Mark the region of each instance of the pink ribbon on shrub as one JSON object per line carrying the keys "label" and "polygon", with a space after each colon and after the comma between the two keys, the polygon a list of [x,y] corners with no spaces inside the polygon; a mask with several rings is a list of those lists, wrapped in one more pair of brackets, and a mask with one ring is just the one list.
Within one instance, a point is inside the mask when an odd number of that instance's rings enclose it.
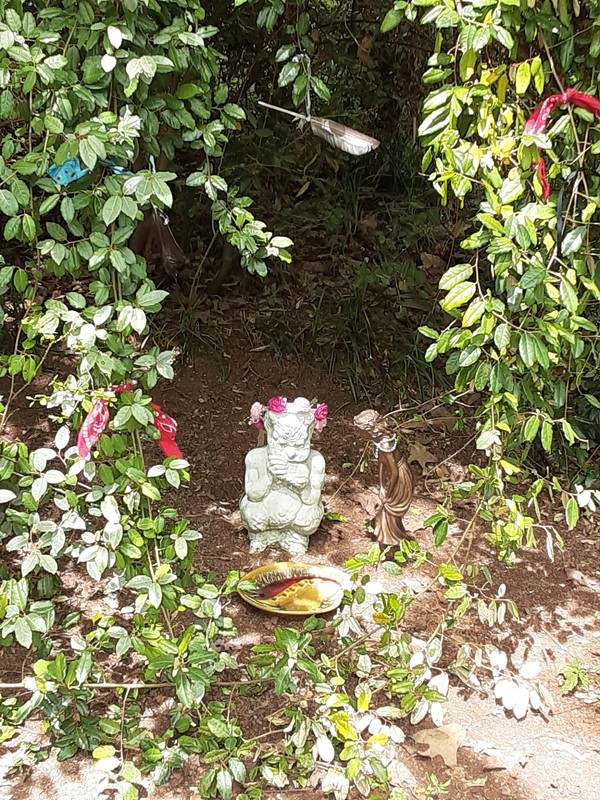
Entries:
{"label": "pink ribbon on shrub", "polygon": [[[97,443],[109,423],[109,414],[107,401],[103,397],[95,402],[92,408],[86,417],[78,434],[77,445],[77,451],[80,457],[86,459],[90,456],[93,446]],[[156,414],[152,423],[160,433],[158,444],[166,457],[172,457],[183,458],[183,455],[175,443],[175,438],[177,430],[177,422],[168,415],[156,403],[150,403]],[[132,391],[132,384],[112,386],[112,391],[118,394],[128,391]]]}
{"label": "pink ribbon on shrub", "polygon": [[[528,135],[533,135],[544,132],[549,118],[553,111],[560,105],[572,104],[590,112],[596,117],[596,121],[600,122],[600,101],[588,94],[569,88],[562,94],[551,95],[543,101],[526,122],[524,132]],[[546,175],[545,163],[538,150],[539,159],[534,166],[542,188],[543,200],[547,202],[550,192],[550,187]]]}

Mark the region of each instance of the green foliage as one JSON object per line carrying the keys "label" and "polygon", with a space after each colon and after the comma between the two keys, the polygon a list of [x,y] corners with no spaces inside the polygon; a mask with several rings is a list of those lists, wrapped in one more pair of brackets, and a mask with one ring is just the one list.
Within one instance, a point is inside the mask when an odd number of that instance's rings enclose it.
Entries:
{"label": "green foliage", "polygon": [[562,679],[562,694],[566,695],[579,689],[587,692],[590,688],[590,681],[586,667],[579,659],[575,658],[570,661],[564,663],[559,670],[558,674]]}
{"label": "green foliage", "polygon": [[[306,3],[291,9],[279,0],[234,3],[234,10],[211,19],[201,4],[126,0],[120,4],[65,0],[58,6],[9,0],[2,5],[0,28],[0,213],[5,245],[0,269],[1,323],[10,345],[0,359],[9,388],[2,410],[5,429],[19,391],[40,373],[51,350],[72,367],[36,399],[55,428],[54,446],[29,449],[24,442],[0,443],[0,645],[29,651],[23,681],[2,686],[3,737],[11,738],[32,715],[40,716],[60,760],[85,750],[95,759],[104,790],[135,800],[145,775],[160,785],[193,754],[201,763],[200,796],[258,798],[263,787],[306,786],[317,764],[327,766],[322,791],[344,800],[354,788],[364,796],[389,789],[389,765],[403,736],[398,720],[441,722],[451,675],[472,688],[486,658],[497,681],[525,688],[530,678],[510,676],[497,652],[455,646],[447,633],[471,612],[490,628],[519,613],[504,591],[491,595],[489,572],[456,568],[453,557],[441,564],[414,542],[406,542],[386,566],[377,547],[346,564],[353,583],[333,624],[310,617],[301,628],[280,628],[246,657],[232,655],[226,644],[238,633],[223,610],[240,577],[232,571],[222,583],[194,573],[194,550],[203,537],[165,501],[166,493],[189,483],[188,461],[158,456],[150,393],[160,380],[172,380],[176,350],[163,350],[150,336],[152,323],[169,297],[149,276],[148,265],[128,244],[147,210],[170,208],[179,189],[209,206],[214,228],[239,250],[246,270],[263,276],[269,257],[288,263],[291,239],[273,235],[250,211],[255,164],[237,181],[238,162],[226,163],[246,115],[238,101],[247,77],[222,54],[237,54],[237,32],[246,30],[255,69],[272,59],[278,86],[297,107],[308,99],[359,120],[372,97],[379,116],[388,98],[369,68],[359,101],[327,89],[332,78],[356,80],[364,60],[341,56],[309,65],[321,35]],[[447,185],[461,201],[472,192],[487,192],[471,241],[481,258],[452,268],[442,277],[443,306],[454,319],[445,332],[423,329],[435,342],[428,356],[444,355],[458,391],[493,386],[480,415],[480,446],[492,453],[492,467],[472,469],[475,480],[454,488],[459,497],[482,493],[493,540],[507,556],[534,533],[526,506],[536,508],[543,481],[507,501],[508,521],[490,510],[508,482],[519,480],[518,448],[538,441],[549,454],[561,436],[572,445],[591,435],[584,403],[598,410],[590,375],[572,376],[594,362],[588,308],[598,299],[586,249],[593,243],[594,179],[580,220],[570,208],[561,257],[551,271],[529,249],[535,243],[549,252],[555,241],[552,218],[541,203],[523,204],[533,142],[522,142],[518,163],[504,176],[515,143],[509,134],[520,98],[542,89],[548,68],[542,56],[524,60],[511,77],[515,98],[498,97],[504,74],[479,59],[484,47],[511,45],[525,11],[501,5],[490,15],[472,7],[474,25],[449,6],[430,2],[422,22],[439,27],[428,83],[449,79],[453,59],[443,37],[459,36],[460,83],[429,99],[423,124],[436,188],[447,200]],[[414,265],[387,254],[372,263],[364,260],[350,284],[350,313],[337,322],[338,338],[357,356],[349,331],[371,327],[364,309],[368,288],[376,285],[405,300],[408,289],[423,288]],[[395,575],[424,564],[433,569],[444,594],[443,618],[430,638],[419,640],[400,626],[408,608],[419,600],[418,592],[386,593],[366,574],[382,567]],[[87,461],[78,456],[73,433],[97,401],[105,402],[111,420]],[[264,734],[250,735],[236,722],[236,707],[265,692],[280,700]],[[336,231],[344,219],[346,242],[356,221],[361,172],[331,157],[330,167],[349,179],[350,191],[326,225]],[[155,735],[140,723],[151,688],[164,689],[175,698],[166,729]],[[67,577],[86,577],[110,602],[115,613],[86,615]],[[585,479],[565,498],[569,525],[595,499]],[[415,250],[429,237],[388,213],[392,234]],[[76,158],[87,171],[75,182],[59,186],[47,171]],[[382,22],[389,32],[404,18],[416,22],[418,4],[398,3]],[[445,506],[429,519],[441,545],[453,516]],[[380,176],[396,192],[412,151],[403,144],[397,173]],[[306,340],[319,346],[320,317],[314,313]],[[442,795],[447,786],[432,777],[424,796]],[[44,754],[32,747],[12,765],[31,763]],[[501,124],[477,131],[481,144],[471,143],[479,118]],[[421,199],[420,218],[426,228],[435,215]],[[567,171],[567,156],[556,150],[554,172]],[[337,5],[325,3],[316,9],[336,21]],[[540,687],[536,709],[545,711],[548,699]],[[399,152],[388,141],[388,166]],[[329,52],[337,46],[335,31],[327,36]],[[403,307],[392,321],[407,318]]]}
{"label": "green foliage", "polygon": [[[470,212],[471,230],[463,241],[464,263],[451,265],[440,280],[441,306],[451,319],[443,331],[422,328],[422,333],[433,340],[425,356],[429,362],[441,356],[458,392],[473,391],[484,395],[478,414],[477,448],[489,455],[490,467],[477,473],[477,491],[485,490],[488,499],[501,496],[527,475],[525,463],[544,474],[568,463],[577,475],[575,491],[563,491],[556,478],[546,487],[562,496],[569,530],[577,525],[580,508],[596,509],[598,495],[587,492],[598,475],[587,454],[596,447],[600,430],[597,410],[600,277],[596,264],[598,245],[596,214],[600,198],[600,183],[592,166],[600,144],[591,114],[581,109],[556,111],[546,134],[524,135],[524,123],[545,94],[560,93],[568,86],[593,93],[598,62],[597,2],[569,6],[563,2],[538,1],[525,4],[501,0],[477,6],[417,0],[411,4],[397,3],[382,24],[387,31],[422,8],[420,24],[435,28],[435,45],[423,78],[429,89],[418,130],[425,148],[423,164],[444,204],[454,198]],[[534,519],[526,520],[525,508],[538,496],[542,486],[534,482],[533,491],[516,493],[508,505],[509,521],[497,524],[492,535],[504,555],[520,545],[524,536],[532,544]],[[545,204],[535,167],[539,149],[545,158],[553,194]]]}

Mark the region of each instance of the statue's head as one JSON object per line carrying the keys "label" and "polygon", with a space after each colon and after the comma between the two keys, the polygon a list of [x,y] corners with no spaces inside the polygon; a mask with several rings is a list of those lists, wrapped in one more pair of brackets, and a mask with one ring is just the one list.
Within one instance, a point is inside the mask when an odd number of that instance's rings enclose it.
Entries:
{"label": "statue's head", "polygon": [[312,430],[315,424],[314,414],[311,409],[309,401],[303,398],[299,398],[292,403],[288,403],[284,411],[267,411],[263,418],[268,437],[268,444],[277,449],[287,448],[300,449],[310,449],[310,441]]}

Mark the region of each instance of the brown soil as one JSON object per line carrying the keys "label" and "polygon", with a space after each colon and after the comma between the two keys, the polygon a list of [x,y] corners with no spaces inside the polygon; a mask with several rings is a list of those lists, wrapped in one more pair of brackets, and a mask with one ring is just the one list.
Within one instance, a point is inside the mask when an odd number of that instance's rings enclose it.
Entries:
{"label": "brown soil", "polygon": [[[475,541],[470,560],[488,565],[496,583],[506,583],[506,595],[516,601],[523,621],[519,624],[506,621],[502,628],[484,629],[472,615],[456,629],[455,635],[469,642],[492,642],[509,653],[509,663],[517,670],[525,660],[539,660],[543,666],[540,680],[551,689],[556,704],[549,718],[531,713],[520,723],[503,711],[485,684],[479,694],[453,684],[443,723],[462,723],[467,733],[455,768],[446,767],[439,756],[431,760],[420,754],[405,724],[406,744],[398,749],[393,781],[406,789],[426,785],[428,772],[443,780],[450,778],[449,800],[568,800],[597,800],[600,795],[600,710],[580,697],[561,695],[556,671],[566,661],[577,657],[588,666],[593,688],[599,694],[600,646],[599,560],[600,538],[597,526],[583,525],[567,537],[565,547],[552,564],[542,552],[523,552],[511,571],[500,565],[481,535]],[[365,445],[352,427],[352,416],[360,410],[331,378],[311,366],[276,363],[264,352],[250,353],[231,337],[222,356],[207,356],[181,370],[173,386],[156,393],[156,400],[179,422],[178,443],[192,466],[191,487],[168,498],[204,533],[197,554],[199,571],[214,570],[221,578],[232,569],[243,571],[283,557],[278,550],[252,556],[234,512],[242,492],[243,457],[256,440],[245,421],[251,402],[277,395],[317,397],[330,405],[330,424],[314,441],[327,460],[326,499],[328,510],[342,514],[346,523],[328,523],[312,538],[308,560],[338,565],[357,552],[366,552],[372,543],[364,524],[366,514],[360,501],[376,479],[372,465],[363,473],[344,466],[358,463]],[[93,800],[99,799],[98,778],[90,758],[81,755],[61,764],[53,758],[0,780],[1,795],[9,800]],[[421,443],[435,460],[427,468],[434,479],[420,477],[414,506],[405,523],[415,532],[443,498],[434,468],[467,442],[439,430],[414,434],[409,444]],[[227,608],[238,629],[241,648],[269,639],[280,620],[251,609],[235,595]],[[192,758],[165,788],[147,787],[149,799],[192,800],[201,765]],[[13,418],[9,432],[39,446],[51,440],[51,432],[40,410],[23,408]],[[237,707],[238,719],[248,737],[262,731],[273,700],[267,695]],[[110,608],[78,572],[68,577],[89,618],[97,609],[110,614]],[[439,605],[434,591],[405,625],[419,636],[427,632],[439,617]],[[15,681],[22,672],[23,651],[17,648],[2,655],[2,681]],[[317,788],[301,791],[290,789],[266,791],[265,797],[291,800],[323,797]],[[443,465],[452,480],[469,461],[469,447]],[[149,698],[148,707],[154,710],[154,724],[161,725],[166,698],[156,695]],[[376,578],[392,591],[398,581],[381,569]],[[426,586],[431,572],[412,573],[411,580]],[[445,548],[455,545],[462,526],[457,523]],[[432,548],[429,533],[419,532],[418,539]],[[17,746],[9,740],[3,747],[7,754]],[[44,742],[40,730],[30,732]],[[426,720],[418,728],[432,727]]]}

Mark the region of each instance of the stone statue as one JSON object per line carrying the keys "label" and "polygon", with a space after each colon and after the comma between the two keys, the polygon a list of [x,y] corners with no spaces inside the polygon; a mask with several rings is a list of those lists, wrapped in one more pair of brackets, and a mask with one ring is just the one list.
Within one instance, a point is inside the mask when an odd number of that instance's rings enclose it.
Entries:
{"label": "stone statue", "polygon": [[313,409],[308,399],[300,398],[288,403],[285,398],[278,397],[270,400],[266,407],[256,403],[252,406],[250,423],[266,432],[267,444],[251,450],[246,456],[245,491],[240,506],[242,520],[249,533],[251,551],[259,552],[270,546],[278,546],[295,556],[306,554],[310,537],[319,527],[324,514],[321,496],[325,473],[325,462],[323,456],[310,448],[313,429],[322,430],[326,423],[328,406],[321,404]]}

